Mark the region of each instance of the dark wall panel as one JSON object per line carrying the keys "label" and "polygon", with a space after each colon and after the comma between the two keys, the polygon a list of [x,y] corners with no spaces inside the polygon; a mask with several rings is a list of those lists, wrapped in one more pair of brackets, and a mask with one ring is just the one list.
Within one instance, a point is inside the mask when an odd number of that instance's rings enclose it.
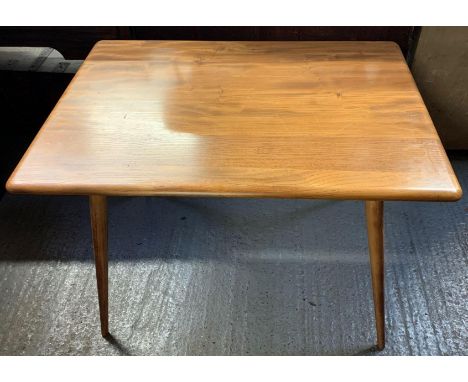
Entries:
{"label": "dark wall panel", "polygon": [[392,41],[398,43],[405,55],[411,50],[410,44],[415,31],[415,27],[309,27],[305,26],[283,27],[260,27],[256,26],[242,27],[191,27],[186,27],[0,27],[0,46],[38,46],[53,47],[63,54],[66,59],[84,59],[92,47],[97,41],[105,39],[144,39],[225,40],[320,40],[329,41],[333,40]]}
{"label": "dark wall panel", "polygon": [[326,41],[341,40],[346,41],[350,40],[355,41],[394,41],[398,43],[405,55],[408,52],[411,36],[414,32],[414,27],[324,27],[302,26],[294,26],[292,27],[131,27],[132,37],[138,39],[176,39],[219,40],[281,40]]}
{"label": "dark wall panel", "polygon": [[0,179],[1,183],[0,196],[3,194],[5,182],[53,108],[73,77],[73,74],[55,73],[48,73],[0,71],[0,109],[3,121],[0,131]]}

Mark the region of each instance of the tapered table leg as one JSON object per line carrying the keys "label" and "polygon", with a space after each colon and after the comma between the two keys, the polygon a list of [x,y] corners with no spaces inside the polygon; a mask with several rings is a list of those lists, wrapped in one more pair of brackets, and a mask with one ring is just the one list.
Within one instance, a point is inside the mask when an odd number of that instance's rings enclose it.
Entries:
{"label": "tapered table leg", "polygon": [[385,346],[385,321],[384,298],[384,256],[383,233],[383,201],[366,201],[366,214],[371,271],[374,304],[377,336],[377,349],[382,350]]}
{"label": "tapered table leg", "polygon": [[94,252],[96,273],[99,305],[100,314],[101,330],[102,336],[106,336],[109,334],[108,327],[108,263],[107,250],[108,246],[107,229],[107,200],[105,196],[91,195],[89,199],[92,231]]}

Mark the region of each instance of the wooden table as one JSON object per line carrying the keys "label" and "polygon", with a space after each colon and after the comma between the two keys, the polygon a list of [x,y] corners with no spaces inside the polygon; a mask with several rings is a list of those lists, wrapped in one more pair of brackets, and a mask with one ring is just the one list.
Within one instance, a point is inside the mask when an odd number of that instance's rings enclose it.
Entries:
{"label": "wooden table", "polygon": [[431,120],[398,46],[390,42],[207,42],[163,41],[101,41],[92,50],[7,183],[7,190],[14,193],[89,195],[102,335],[108,335],[107,197],[115,195],[150,196],[189,196],[360,199],[365,200],[378,348],[385,346],[384,315],[383,200],[415,200],[454,201],[461,197],[462,192]]}

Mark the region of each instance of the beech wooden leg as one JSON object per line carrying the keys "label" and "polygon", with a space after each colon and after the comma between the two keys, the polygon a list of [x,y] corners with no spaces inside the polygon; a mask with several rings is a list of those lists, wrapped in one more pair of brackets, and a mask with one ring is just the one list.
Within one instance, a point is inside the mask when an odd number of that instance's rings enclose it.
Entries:
{"label": "beech wooden leg", "polygon": [[100,315],[101,329],[102,336],[106,336],[109,334],[108,327],[108,262],[107,249],[108,245],[107,230],[107,200],[105,196],[91,195],[89,199],[92,231],[94,252],[96,273],[98,295]]}
{"label": "beech wooden leg", "polygon": [[385,346],[385,321],[384,298],[384,255],[383,232],[383,201],[366,201],[366,215],[368,235],[368,242],[370,259],[373,293],[377,338],[377,349],[382,350]]}

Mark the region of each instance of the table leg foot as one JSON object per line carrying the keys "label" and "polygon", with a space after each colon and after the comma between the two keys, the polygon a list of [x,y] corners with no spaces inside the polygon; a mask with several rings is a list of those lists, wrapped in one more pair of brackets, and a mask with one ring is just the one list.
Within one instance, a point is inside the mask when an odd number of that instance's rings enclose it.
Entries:
{"label": "table leg foot", "polygon": [[95,195],[90,195],[89,200],[94,253],[98,295],[100,316],[101,328],[101,333],[103,337],[107,336],[109,334],[108,325],[108,262],[107,251],[108,247],[107,228],[107,199],[105,196]]}
{"label": "table leg foot", "polygon": [[375,314],[377,338],[377,342],[376,349],[380,351],[384,349],[385,345],[385,321],[384,298],[384,254],[383,231],[383,201],[365,201],[368,236],[368,240],[370,260]]}

